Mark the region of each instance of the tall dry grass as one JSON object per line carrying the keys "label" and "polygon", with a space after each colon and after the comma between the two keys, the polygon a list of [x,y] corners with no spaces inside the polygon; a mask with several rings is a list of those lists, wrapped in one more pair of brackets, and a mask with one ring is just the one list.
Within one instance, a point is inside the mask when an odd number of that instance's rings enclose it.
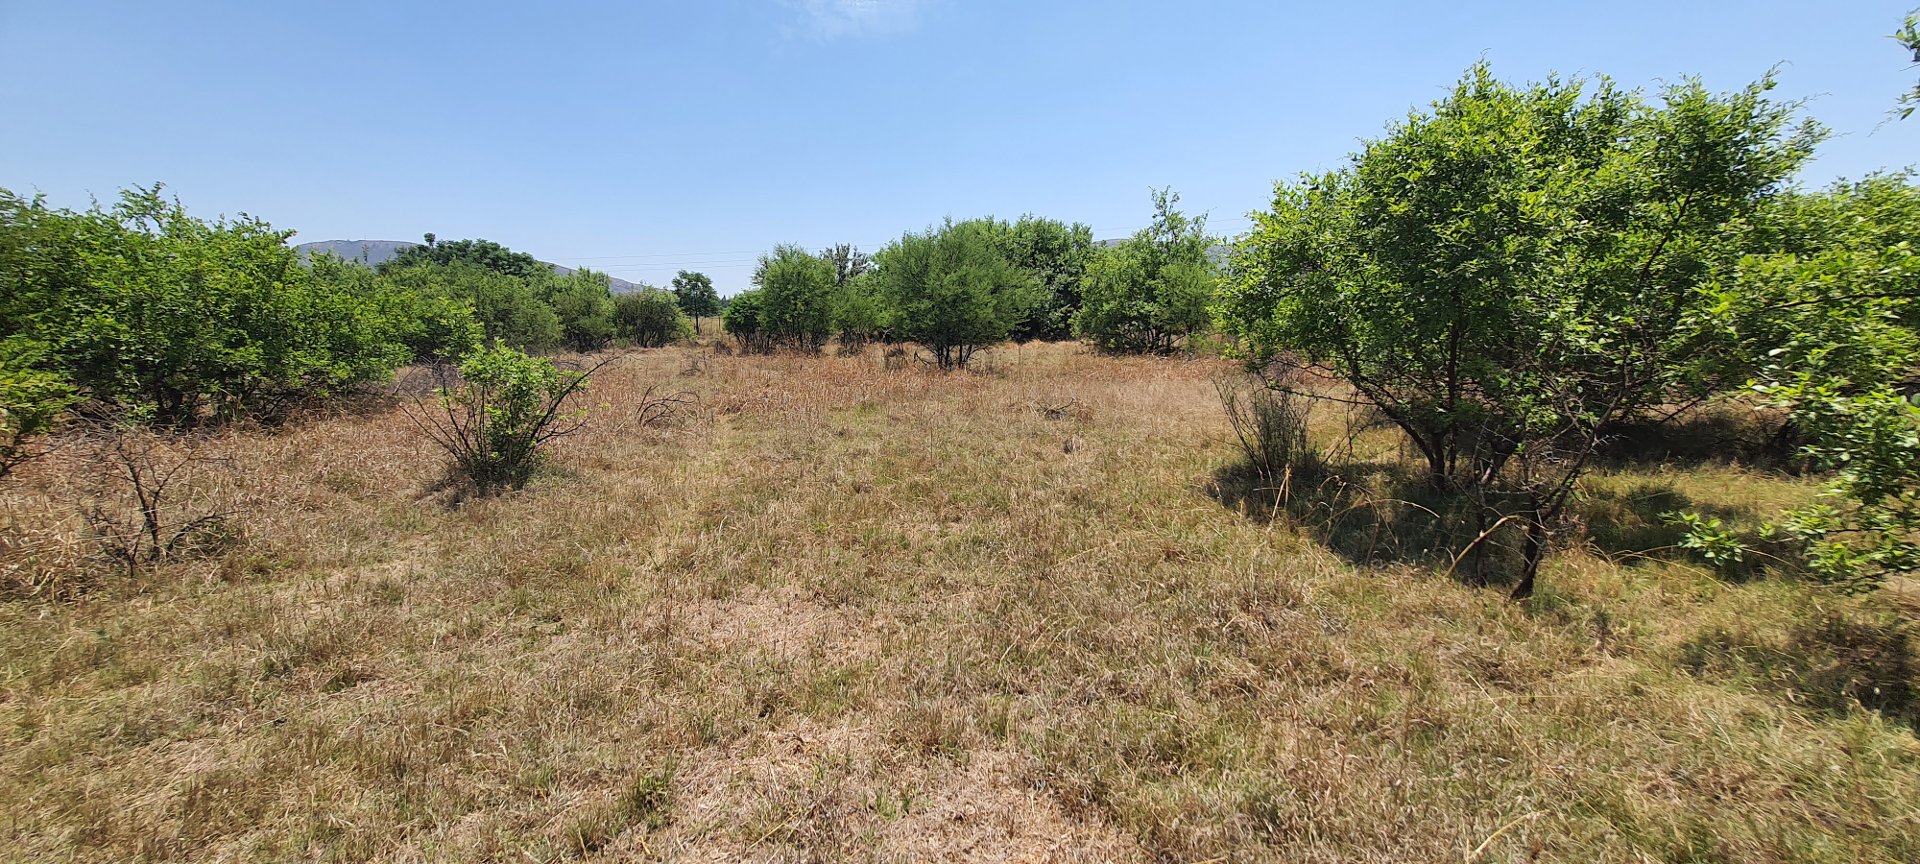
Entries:
{"label": "tall dry grass", "polygon": [[[1540,596],[1519,606],[1404,554],[1352,555],[1315,530],[1316,517],[1273,521],[1221,502],[1218,475],[1239,458],[1213,387],[1221,363],[1098,357],[1066,344],[995,350],[974,374],[887,369],[883,356],[720,356],[690,348],[634,352],[601,374],[589,429],[563,441],[553,469],[523,492],[453,505],[429,493],[443,468],[397,412],[379,407],[211,440],[225,467],[196,481],[235,512],[225,545],[121,575],[99,569],[75,509],[84,463],[50,460],[0,489],[7,595],[0,612],[0,860],[1523,861],[1920,861],[1920,744],[1901,704],[1862,707],[1860,682],[1903,676],[1899,595],[1839,599],[1779,573],[1710,574],[1672,553],[1655,509],[1680,497],[1752,521],[1808,495],[1806,481],[1737,464],[1619,464],[1589,484],[1586,534],[1551,562]],[[1395,460],[1392,438],[1318,413],[1314,439],[1346,464]],[[649,384],[694,392],[701,407],[664,426],[639,420]]]}

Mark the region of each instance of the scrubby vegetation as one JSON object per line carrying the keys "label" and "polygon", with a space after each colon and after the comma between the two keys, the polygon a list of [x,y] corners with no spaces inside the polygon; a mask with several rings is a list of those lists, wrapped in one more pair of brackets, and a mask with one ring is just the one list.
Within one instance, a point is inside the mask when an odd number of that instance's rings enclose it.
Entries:
{"label": "scrubby vegetation", "polygon": [[[329,257],[305,261],[264,221],[195,218],[151,187],[81,213],[0,192],[0,860],[434,860],[689,859],[1904,861],[1920,859],[1920,398],[1920,186],[1897,172],[1809,191],[1800,175],[1823,132],[1767,80],[1723,94],[1686,79],[1649,94],[1596,78],[1513,84],[1479,63],[1445,97],[1365,142],[1346,167],[1285,182],[1229,253],[1163,189],[1149,229],[1100,247],[1087,227],[1039,217],[948,219],[876,249],[775,247],[725,305],[702,274],[616,296],[605,274],[554,268],[488,240],[427,241],[375,270]],[[697,320],[718,314],[726,337],[702,339]]]}

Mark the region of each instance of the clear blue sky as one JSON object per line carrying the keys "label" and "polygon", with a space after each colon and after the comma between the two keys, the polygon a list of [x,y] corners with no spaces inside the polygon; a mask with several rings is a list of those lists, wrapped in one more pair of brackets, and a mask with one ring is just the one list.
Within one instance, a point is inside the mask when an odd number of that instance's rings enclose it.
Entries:
{"label": "clear blue sky", "polygon": [[247,212],[300,232],[296,240],[487,237],[552,261],[660,283],[681,267],[709,271],[726,293],[746,287],[754,254],[779,242],[877,244],[944,217],[1043,215],[1092,224],[1102,237],[1123,235],[1147,221],[1149,188],[1169,184],[1225,234],[1245,227],[1244,213],[1267,203],[1274,180],[1332,166],[1390,119],[1433,99],[1478,57],[1509,80],[1600,71],[1636,87],[1695,73],[1717,88],[1735,88],[1779,64],[1781,96],[1812,99],[1809,112],[1837,132],[1805,180],[1813,184],[1917,161],[1920,119],[1882,125],[1893,100],[1919,76],[1888,35],[1915,1],[1891,2],[1085,2],[1002,0],[719,0],[669,3],[191,2],[100,3],[83,0],[0,0],[0,185],[77,207],[129,184],[163,180],[199,215]]}

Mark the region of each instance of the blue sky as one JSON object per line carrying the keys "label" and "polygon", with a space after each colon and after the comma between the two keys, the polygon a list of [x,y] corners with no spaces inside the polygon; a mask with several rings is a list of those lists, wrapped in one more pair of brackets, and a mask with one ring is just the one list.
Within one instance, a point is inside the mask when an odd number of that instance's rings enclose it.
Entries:
{"label": "blue sky", "polygon": [[1920,76],[1888,35],[1915,1],[1895,2],[1174,3],[981,0],[721,0],[675,3],[184,2],[103,3],[72,0],[0,0],[0,186],[77,207],[129,184],[164,180],[196,214],[253,213],[310,240],[486,237],[552,261],[660,283],[681,267],[708,271],[727,293],[746,287],[755,253],[776,243],[876,245],[948,215],[1014,217],[1028,212],[1092,224],[1101,237],[1122,236],[1148,220],[1150,187],[1172,186],[1222,234],[1240,230],[1282,177],[1332,167],[1392,118],[1433,99],[1482,56],[1506,79],[1598,72],[1639,87],[1693,73],[1726,90],[1780,66],[1780,96],[1812,99],[1808,111],[1836,131],[1805,179],[1811,184],[1916,162],[1920,120],[1883,124],[1895,97]]}

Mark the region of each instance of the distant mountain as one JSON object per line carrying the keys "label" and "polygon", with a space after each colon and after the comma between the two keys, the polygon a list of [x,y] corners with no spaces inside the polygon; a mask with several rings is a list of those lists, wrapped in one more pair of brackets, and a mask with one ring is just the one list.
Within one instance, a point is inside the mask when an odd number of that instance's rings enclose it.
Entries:
{"label": "distant mountain", "polygon": [[[420,244],[407,241],[379,240],[329,240],[299,244],[293,248],[304,256],[323,253],[329,253],[346,260],[359,262],[371,267],[376,267],[398,255],[403,250]],[[614,277],[609,277],[611,289],[616,292],[632,292],[642,289],[642,285]],[[565,275],[573,273],[574,269],[546,262],[557,274]]]}

